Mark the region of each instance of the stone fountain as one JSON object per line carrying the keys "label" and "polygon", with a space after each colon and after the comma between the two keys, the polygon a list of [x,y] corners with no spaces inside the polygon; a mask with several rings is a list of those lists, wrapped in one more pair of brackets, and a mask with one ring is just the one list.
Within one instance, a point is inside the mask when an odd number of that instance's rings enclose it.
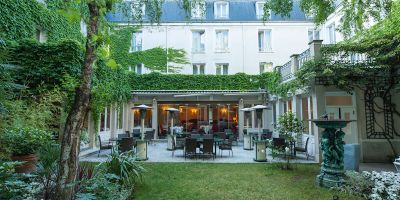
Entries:
{"label": "stone fountain", "polygon": [[322,151],[322,163],[320,173],[316,178],[316,182],[319,186],[328,188],[342,185],[344,182],[344,172],[345,174],[344,165],[344,143],[343,138],[345,134],[342,130],[352,120],[337,120],[319,119],[317,120],[312,120],[318,127],[323,128],[320,144]]}

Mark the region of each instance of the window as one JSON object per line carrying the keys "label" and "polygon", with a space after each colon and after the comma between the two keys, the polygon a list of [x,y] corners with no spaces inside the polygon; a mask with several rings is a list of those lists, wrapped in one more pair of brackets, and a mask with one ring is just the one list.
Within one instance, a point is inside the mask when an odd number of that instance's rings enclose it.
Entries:
{"label": "window", "polygon": [[205,2],[199,2],[192,4],[191,13],[191,18],[194,19],[204,19],[205,17],[205,13],[206,9]]}
{"label": "window", "polygon": [[41,28],[37,28],[36,31],[36,39],[41,43],[43,43],[47,41],[47,36],[45,32],[45,30],[44,32]]}
{"label": "window", "polygon": [[137,65],[133,67],[129,66],[129,71],[132,71],[138,74],[142,74],[143,72],[143,64],[137,64]]}
{"label": "window", "polygon": [[142,49],[142,32],[134,32],[133,34],[132,32],[132,36],[130,52],[132,52],[141,51]]}
{"label": "window", "polygon": [[203,53],[205,50],[205,31],[203,30],[193,30],[192,33],[192,52],[197,53]]}
{"label": "window", "polygon": [[228,75],[228,64],[216,64],[216,75]]}
{"label": "window", "polygon": [[258,33],[258,41],[259,51],[262,52],[270,51],[272,50],[271,41],[271,30],[259,30]]}
{"label": "window", "polygon": [[227,30],[217,30],[216,33],[216,51],[219,52],[227,52],[229,48],[228,45],[228,37],[229,31]]}
{"label": "window", "polygon": [[193,64],[193,74],[205,74],[205,64]]}
{"label": "window", "polygon": [[229,4],[228,2],[220,1],[214,3],[214,15],[216,19],[225,19],[229,18]]}
{"label": "window", "polygon": [[[264,15],[264,8],[265,2],[256,2],[256,13],[257,19],[263,19]],[[269,10],[269,19],[271,19],[271,10]]]}
{"label": "window", "polygon": [[328,33],[329,43],[331,44],[335,44],[336,42],[336,35],[335,24],[330,25],[327,29],[328,29]]}
{"label": "window", "polygon": [[84,20],[82,19],[81,18],[80,25],[80,32],[85,36],[87,36],[87,26]]}
{"label": "window", "polygon": [[272,71],[273,64],[271,63],[273,62],[260,62],[259,66],[260,70],[260,74],[270,71]]}
{"label": "window", "polygon": [[320,38],[320,31],[318,30],[313,29],[309,29],[308,32],[308,38],[309,42],[313,41],[314,40],[319,40]]}

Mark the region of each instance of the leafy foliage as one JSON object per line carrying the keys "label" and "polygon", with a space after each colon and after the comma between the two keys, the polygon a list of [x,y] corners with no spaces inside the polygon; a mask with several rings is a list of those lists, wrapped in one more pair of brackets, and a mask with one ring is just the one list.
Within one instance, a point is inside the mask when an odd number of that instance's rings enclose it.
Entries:
{"label": "leafy foliage", "polygon": [[4,131],[4,133],[0,135],[1,137],[1,143],[14,155],[26,155],[36,153],[40,148],[43,145],[50,140],[52,136],[49,132],[34,128],[14,128],[16,129],[11,129]]}
{"label": "leafy foliage", "polygon": [[295,113],[291,112],[287,112],[279,116],[278,121],[278,125],[277,129],[279,133],[279,135],[284,137],[285,139],[290,140],[297,139],[297,135],[301,135],[304,131],[304,125],[302,121],[296,117]]}
{"label": "leafy foliage", "polygon": [[169,49],[158,47],[142,51],[134,52],[130,52],[132,33],[139,31],[139,27],[118,27],[113,30],[109,40],[111,40],[110,47],[110,55],[117,63],[121,65],[126,69],[130,66],[135,66],[142,63],[149,69],[152,71],[163,72],[167,72],[167,62],[174,65],[168,66],[168,71],[173,73],[179,71],[180,67],[179,65],[188,63],[186,56],[186,52],[181,49],[167,48]]}
{"label": "leafy foliage", "polygon": [[52,10],[48,9],[42,4],[34,0],[15,0],[11,1],[7,0],[0,0],[0,22],[0,36],[7,39],[16,40],[30,38],[35,39],[37,29],[44,30],[49,41],[58,41],[64,38],[74,39],[78,41],[83,41],[83,37],[79,30],[79,22],[70,22],[62,15]]}

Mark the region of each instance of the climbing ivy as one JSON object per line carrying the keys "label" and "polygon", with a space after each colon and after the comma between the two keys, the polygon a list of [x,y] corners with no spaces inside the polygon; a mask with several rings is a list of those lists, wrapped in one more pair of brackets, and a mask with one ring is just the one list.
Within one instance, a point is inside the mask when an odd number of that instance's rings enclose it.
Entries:
{"label": "climbing ivy", "polygon": [[65,38],[74,39],[83,43],[83,36],[80,32],[80,28],[79,21],[68,21],[66,17],[55,11],[47,8],[42,4],[34,0],[0,0],[0,37],[7,39],[16,40],[30,38],[35,38],[37,29],[42,29],[47,34],[47,41],[51,42],[55,42]]}
{"label": "climbing ivy", "polygon": [[186,56],[186,52],[182,49],[167,48],[169,49],[167,50],[164,48],[158,47],[142,51],[130,52],[131,41],[133,32],[139,31],[140,27],[116,27],[112,32],[110,36],[110,57],[116,61],[116,63],[122,65],[122,67],[126,69],[130,66],[135,66],[135,65],[143,63],[147,69],[149,69],[152,71],[162,72],[166,72],[167,68],[167,59],[169,64],[168,68],[169,72],[173,73],[178,71],[182,68],[179,65],[188,63]]}

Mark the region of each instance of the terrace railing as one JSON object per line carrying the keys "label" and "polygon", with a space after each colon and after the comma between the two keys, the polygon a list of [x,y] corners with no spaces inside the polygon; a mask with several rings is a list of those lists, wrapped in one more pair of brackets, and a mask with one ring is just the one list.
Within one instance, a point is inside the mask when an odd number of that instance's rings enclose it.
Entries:
{"label": "terrace railing", "polygon": [[280,67],[280,71],[282,79],[281,78],[282,82],[284,82],[290,80],[294,77],[294,75],[292,71],[292,61],[290,61],[286,63]]}

